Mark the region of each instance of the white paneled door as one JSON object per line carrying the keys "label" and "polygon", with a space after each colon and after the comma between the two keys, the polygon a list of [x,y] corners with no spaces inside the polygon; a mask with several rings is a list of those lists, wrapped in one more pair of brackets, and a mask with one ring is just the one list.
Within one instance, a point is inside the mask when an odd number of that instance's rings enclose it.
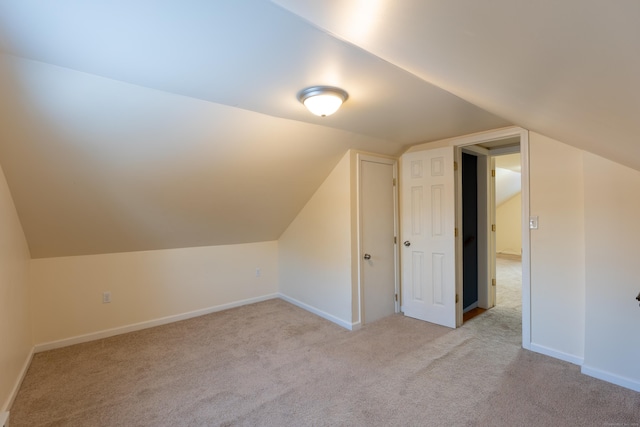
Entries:
{"label": "white paneled door", "polygon": [[407,153],[402,156],[402,178],[401,182],[402,204],[402,310],[406,316],[454,328],[456,327],[455,239],[454,151],[453,146]]}

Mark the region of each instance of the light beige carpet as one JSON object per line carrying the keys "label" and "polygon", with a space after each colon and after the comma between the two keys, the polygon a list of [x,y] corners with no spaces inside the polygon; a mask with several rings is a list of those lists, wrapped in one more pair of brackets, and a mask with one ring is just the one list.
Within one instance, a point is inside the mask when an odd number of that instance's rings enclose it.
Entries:
{"label": "light beige carpet", "polygon": [[398,315],[390,316],[352,333],[285,302],[273,300],[150,329],[36,355],[11,412],[11,427],[32,426],[470,426],[580,426],[637,425],[640,420],[640,394],[580,374],[577,366],[522,350],[517,283],[510,287],[498,279],[498,306],[466,323],[455,331]]}

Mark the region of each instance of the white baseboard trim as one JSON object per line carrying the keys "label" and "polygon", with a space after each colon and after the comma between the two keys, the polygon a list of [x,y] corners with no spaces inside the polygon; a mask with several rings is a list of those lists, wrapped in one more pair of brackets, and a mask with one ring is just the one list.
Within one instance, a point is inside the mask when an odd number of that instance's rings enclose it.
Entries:
{"label": "white baseboard trim", "polygon": [[529,350],[561,360],[580,366],[584,363],[584,358],[573,355],[556,350],[540,345],[533,343],[531,343],[528,349]]}
{"label": "white baseboard trim", "polygon": [[337,324],[349,330],[357,330],[361,327],[360,322],[352,323],[343,320],[339,318],[314,307],[300,301],[296,299],[280,293],[278,293],[279,298],[303,309],[319,316],[325,319]]}
{"label": "white baseboard trim", "polygon": [[[13,404],[24,379],[32,361],[34,353],[33,347],[26,358],[19,375],[9,395],[7,400],[4,405],[0,411],[0,421],[4,421],[6,425],[9,418],[9,411]],[[6,421],[2,418],[6,413]],[[0,422],[0,427],[2,427],[4,424]]]}
{"label": "white baseboard trim", "polygon": [[34,349],[36,353],[69,346],[77,344],[106,338],[122,334],[167,324],[233,308],[277,298],[279,294],[269,294],[263,296],[242,300],[185,313],[142,322],[87,334],[45,343],[37,344]]}
{"label": "white baseboard trim", "polygon": [[589,376],[630,389],[635,391],[640,392],[640,381],[624,377],[618,375],[585,365],[582,365],[581,370],[582,373]]}
{"label": "white baseboard trim", "polygon": [[0,427],[9,427],[9,422],[8,424],[9,418],[9,412],[0,412]]}
{"label": "white baseboard trim", "polygon": [[510,256],[521,257],[521,252],[512,251],[506,250],[502,251],[498,251],[497,250],[496,255],[505,255]]}

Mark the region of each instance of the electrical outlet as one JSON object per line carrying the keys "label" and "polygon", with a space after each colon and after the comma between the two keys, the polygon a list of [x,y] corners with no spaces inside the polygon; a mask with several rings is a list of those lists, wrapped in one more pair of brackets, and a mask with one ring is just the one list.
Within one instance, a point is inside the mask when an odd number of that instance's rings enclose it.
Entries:
{"label": "electrical outlet", "polygon": [[261,277],[261,270],[260,268],[256,268],[256,277]]}
{"label": "electrical outlet", "polygon": [[105,292],[103,292],[102,299],[102,303],[110,303],[111,301],[111,292],[107,291]]}

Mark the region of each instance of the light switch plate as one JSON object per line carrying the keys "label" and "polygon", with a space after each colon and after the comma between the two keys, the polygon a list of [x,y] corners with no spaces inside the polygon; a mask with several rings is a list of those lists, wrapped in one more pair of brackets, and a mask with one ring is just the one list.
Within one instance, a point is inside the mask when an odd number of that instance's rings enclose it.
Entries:
{"label": "light switch plate", "polygon": [[538,225],[539,221],[538,220],[538,216],[530,216],[529,225],[530,229],[538,229]]}

